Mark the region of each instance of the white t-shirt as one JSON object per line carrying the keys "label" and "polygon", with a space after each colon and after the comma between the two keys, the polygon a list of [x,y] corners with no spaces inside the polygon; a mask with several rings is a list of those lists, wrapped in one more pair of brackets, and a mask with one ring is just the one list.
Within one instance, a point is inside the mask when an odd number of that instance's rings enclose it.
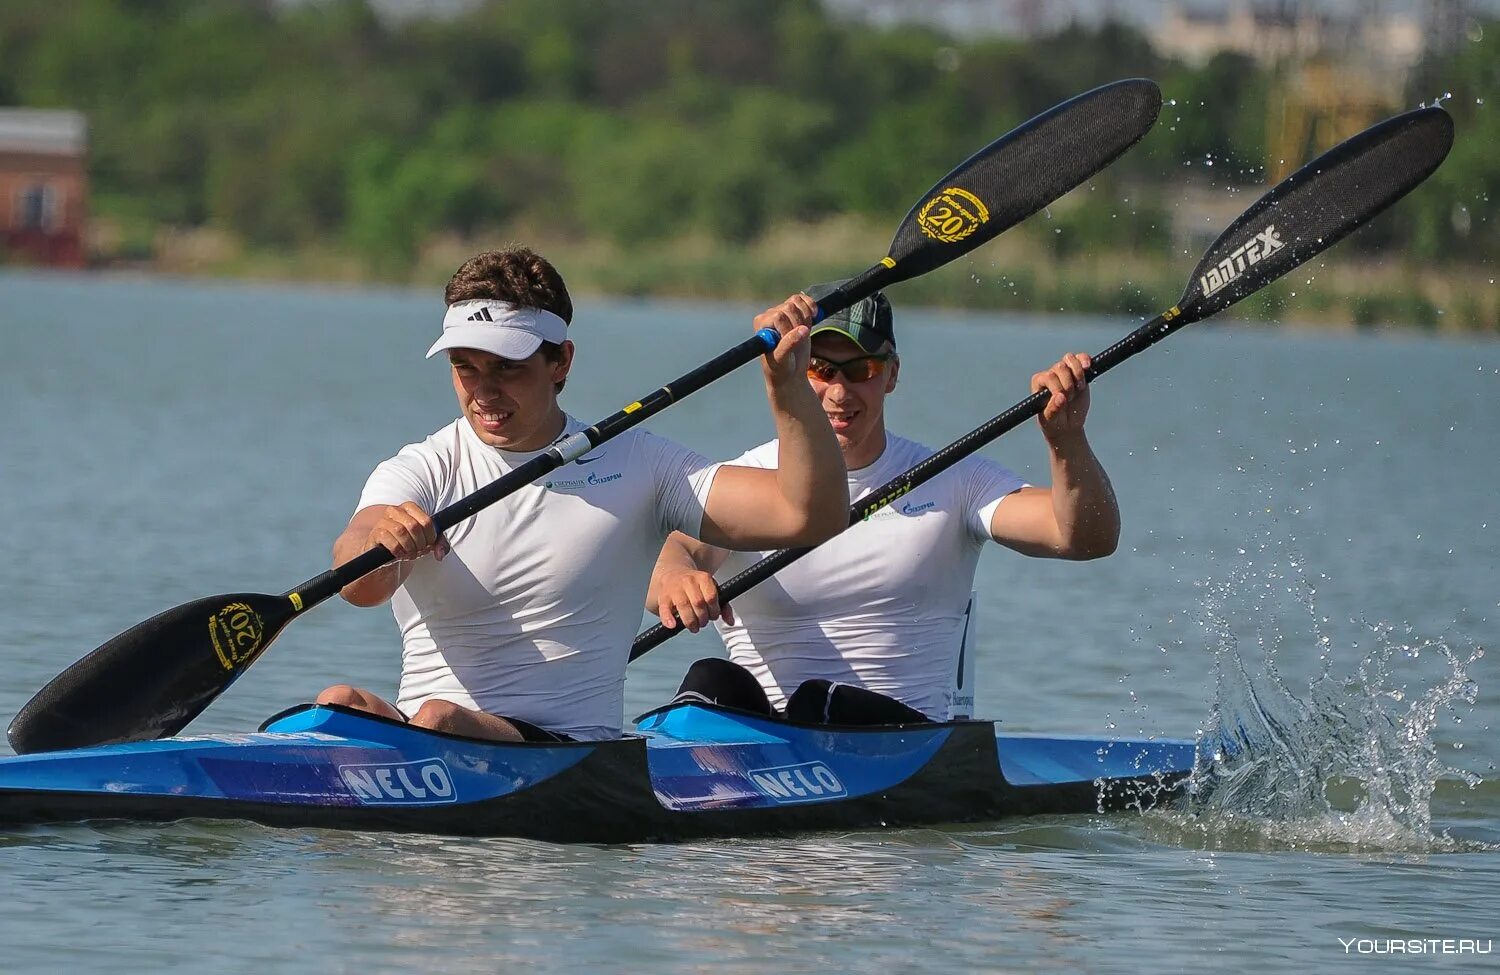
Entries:
{"label": "white t-shirt", "polygon": [[[818,678],[860,686],[891,696],[935,719],[947,718],[945,698],[956,672],[965,616],[979,554],[990,537],[990,521],[1000,500],[1027,484],[1003,466],[972,455],[810,553],[732,602],[736,625],[717,624],[732,661],[752,671],[778,709],[803,680]],[[934,453],[923,445],[888,433],[886,448],[875,463],[847,474],[851,504]],[[774,468],[779,449],[774,439],[729,463],[741,466]],[[730,553],[717,577],[724,581],[767,553]]]}
{"label": "white t-shirt", "polygon": [[[453,550],[440,561],[429,555],[419,559],[391,602],[404,644],[398,706],[409,716],[430,698],[496,714],[515,717],[583,740],[619,737],[623,719],[623,688],[627,658],[653,567],[665,536],[674,529],[697,536],[717,466],[691,450],[634,428],[487,508],[446,532]],[[456,501],[542,453],[502,451],[481,441],[466,419],[461,418],[377,466],[365,486],[357,508],[414,501],[430,514]],[[565,435],[585,428],[568,416]]]}

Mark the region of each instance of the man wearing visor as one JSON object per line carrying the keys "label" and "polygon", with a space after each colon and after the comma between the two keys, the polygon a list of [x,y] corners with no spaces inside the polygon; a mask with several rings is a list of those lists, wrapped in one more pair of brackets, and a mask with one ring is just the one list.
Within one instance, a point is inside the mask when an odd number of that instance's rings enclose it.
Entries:
{"label": "man wearing visor", "polygon": [[[1110,555],[1119,541],[1119,512],[1108,478],[1084,435],[1090,396],[1084,374],[1091,357],[1073,353],[1031,378],[1031,390],[1050,389],[1050,399],[1039,421],[1050,452],[1051,487],[1035,487],[995,462],[971,455],[736,599],[732,607],[720,607],[713,573],[736,574],[767,553],[733,553],[674,532],[658,558],[646,606],[669,628],[682,621],[692,632],[715,620],[730,657],[699,660],[688,671],[677,696],[806,722],[840,724],[896,724],[948,719],[979,551],[992,540],[1026,555],[1081,560]],[[928,447],[886,431],[884,405],[898,384],[899,368],[890,303],[879,293],[814,326],[807,379],[844,453],[851,501],[858,500],[934,453]],[[749,451],[730,463],[774,469],[783,448],[774,440]],[[807,289],[814,299],[832,291],[833,284]]]}
{"label": "man wearing visor", "polygon": [[634,427],[439,535],[430,516],[539,455],[557,440],[585,428],[557,402],[575,356],[566,332],[574,310],[565,285],[553,266],[529,249],[481,253],[463,264],[447,285],[443,333],[427,354],[446,358],[462,417],[377,466],[366,483],[353,517],[333,547],[335,565],[383,545],[397,560],[349,585],[341,594],[357,606],[391,603],[404,642],[400,686],[394,703],[346,683],[324,689],[317,703],[344,705],[438,731],[495,740],[603,739],[622,732],[624,667],[651,569],[664,538],[675,530],[725,548],[751,549],[816,543],[835,534],[846,520],[847,498],[841,453],[806,379],[814,303],[799,294],[755,318],[755,327],[774,327],[782,341],[763,361],[767,395],[783,449],[779,469],[722,466],[678,445]]}

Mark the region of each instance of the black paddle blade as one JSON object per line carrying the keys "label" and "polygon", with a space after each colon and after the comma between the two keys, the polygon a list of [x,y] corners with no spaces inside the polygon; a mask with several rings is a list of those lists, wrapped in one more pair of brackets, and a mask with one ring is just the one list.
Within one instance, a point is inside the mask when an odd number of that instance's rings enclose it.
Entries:
{"label": "black paddle blade", "polygon": [[1367,129],[1323,154],[1278,184],[1241,215],[1206,252],[1178,305],[1182,316],[1193,322],[1211,316],[1262,288],[1329,247],[1407,194],[1436,170],[1450,150],[1454,139],[1453,120],[1442,108],[1434,106],[1401,114]]}
{"label": "black paddle blade", "polygon": [[895,234],[889,253],[890,273],[884,276],[886,284],[906,280],[939,267],[967,253],[1040,210],[1103,169],[1144,136],[1154,124],[1161,108],[1161,93],[1154,81],[1130,78],[1079,95],[1027,121],[973,155],[933,186],[906,216]]}
{"label": "black paddle blade", "polygon": [[71,666],[42,688],[19,712],[7,731],[11,747],[19,754],[118,742],[149,740],[174,734],[187,724],[252,663],[298,611],[289,597],[245,593],[207,597],[170,609],[118,635]]}

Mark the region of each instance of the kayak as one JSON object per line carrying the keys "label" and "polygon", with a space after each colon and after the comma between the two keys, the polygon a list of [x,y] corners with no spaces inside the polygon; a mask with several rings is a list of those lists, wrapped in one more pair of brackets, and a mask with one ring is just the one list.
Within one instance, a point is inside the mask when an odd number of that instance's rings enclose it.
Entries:
{"label": "kayak", "polygon": [[299,706],[272,717],[255,733],[201,735],[0,758],[0,826],[97,820],[165,821],[192,818],[250,821],[270,826],[392,831],[471,836],[510,836],[562,842],[622,843],[986,821],[1021,815],[1087,813],[1158,805],[1180,795],[1194,764],[1195,744],[1187,740],[1126,740],[999,733],[986,721],[860,728],[802,725],[697,703],[661,707],[638,720],[638,734],[601,742],[499,743],[441,734],[337,706]]}

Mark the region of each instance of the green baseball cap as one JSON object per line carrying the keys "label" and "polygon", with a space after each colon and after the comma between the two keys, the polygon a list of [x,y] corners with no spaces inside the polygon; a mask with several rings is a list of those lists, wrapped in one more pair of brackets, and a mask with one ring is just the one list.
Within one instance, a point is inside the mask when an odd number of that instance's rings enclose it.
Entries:
{"label": "green baseball cap", "polygon": [[[827,331],[835,331],[848,337],[867,353],[878,353],[887,341],[894,350],[893,314],[890,304],[882,292],[876,292],[843,311],[831,315],[811,328],[812,336]],[[809,286],[805,292],[816,301],[832,293],[847,281],[838,281]]]}

